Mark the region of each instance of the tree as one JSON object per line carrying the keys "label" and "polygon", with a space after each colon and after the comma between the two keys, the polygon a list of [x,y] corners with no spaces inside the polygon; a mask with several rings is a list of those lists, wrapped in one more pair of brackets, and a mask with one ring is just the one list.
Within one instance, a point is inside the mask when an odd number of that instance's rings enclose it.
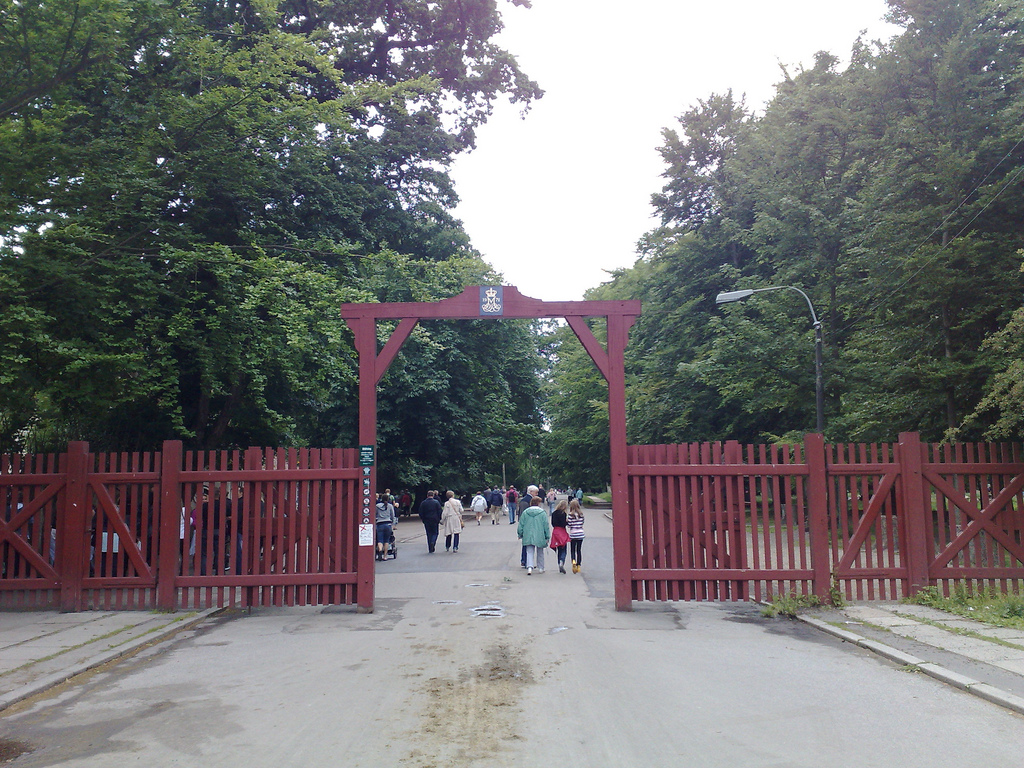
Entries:
{"label": "tree", "polygon": [[[985,394],[972,413],[967,416],[963,426],[947,435],[952,438],[959,438],[963,433],[974,434],[979,423],[988,425],[983,434],[985,438],[991,440],[1024,439],[1024,305],[1015,311],[1006,326],[987,339],[983,350],[993,374],[986,385]],[[1024,256],[1024,251],[1018,251],[1018,256]]]}
{"label": "tree", "polygon": [[[610,480],[610,466],[608,392],[607,384],[586,351],[568,326],[561,325],[554,329],[548,340],[549,353],[553,362],[543,407],[549,423],[549,431],[541,445],[544,468],[549,474],[574,487],[603,488]],[[601,326],[592,328],[599,341],[603,341],[605,328]]]}
{"label": "tree", "polygon": [[[420,321],[383,378],[378,403],[381,484],[395,486],[454,488],[462,492],[478,487],[482,481],[500,482],[502,462],[514,474],[519,463],[516,447],[540,430],[539,397],[536,364],[538,339],[531,324],[506,320]],[[461,293],[466,285],[496,283],[496,275],[478,258],[451,259],[441,264],[392,255],[366,260],[367,280],[379,301],[434,301]],[[382,340],[393,328],[379,328]]]}
{"label": "tree", "polygon": [[[6,386],[0,396],[0,443],[6,448],[52,449],[73,436],[103,447],[144,448],[176,436],[197,447],[352,442],[354,370],[336,308],[341,301],[367,300],[382,292],[372,272],[380,262],[478,260],[450,209],[456,200],[446,169],[455,153],[472,145],[473,132],[502,94],[525,104],[541,93],[492,38],[502,28],[497,5],[487,0],[317,3],[253,0],[232,4],[195,0],[174,4],[28,0],[6,8],[0,24],[0,105],[0,282],[15,300],[0,307],[0,353]],[[418,270],[401,268],[402,279],[419,280]]]}
{"label": "tree", "polygon": [[[639,260],[600,289],[607,298],[639,298],[645,306],[627,349],[629,439],[649,443],[726,439],[788,441],[813,425],[813,342],[806,307],[779,294],[718,309],[711,300],[719,291],[795,284],[810,295],[825,327],[826,435],[835,440],[888,441],[908,429],[938,441],[954,426],[960,438],[1019,436],[1019,346],[1020,248],[1020,187],[1024,162],[1019,127],[1023,106],[1020,69],[1024,2],[890,2],[894,19],[907,28],[890,42],[856,42],[845,70],[829,53],[820,52],[811,68],[784,75],[762,115],[749,114],[728,95],[713,95],[682,114],[677,127],[664,133],[665,187],[653,200],[663,224],[642,240]],[[585,428],[587,396],[571,403],[573,418],[557,422],[559,433]],[[586,365],[558,359],[555,377],[582,378]]]}
{"label": "tree", "polygon": [[[1017,133],[1022,104],[1018,65],[1023,52],[1019,32],[1024,21],[1022,4],[975,2],[892,2],[894,17],[908,24],[906,32],[884,48],[874,62],[873,98],[865,105],[869,173],[859,200],[871,219],[861,226],[859,258],[852,260],[845,278],[857,287],[843,326],[856,336],[843,357],[854,386],[846,395],[844,430],[858,439],[877,439],[899,425],[937,439],[960,422],[981,398],[982,385],[989,375],[985,357],[977,353],[985,337],[1004,325],[1024,284],[1016,277],[1015,252],[1022,244],[1018,228],[1012,223],[1021,217],[1019,169],[1024,157]],[[879,363],[890,370],[880,376]]]}

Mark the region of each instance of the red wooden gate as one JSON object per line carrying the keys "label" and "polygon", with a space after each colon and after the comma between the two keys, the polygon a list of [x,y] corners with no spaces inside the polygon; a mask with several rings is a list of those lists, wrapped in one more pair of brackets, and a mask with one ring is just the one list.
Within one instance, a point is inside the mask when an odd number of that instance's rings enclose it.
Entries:
{"label": "red wooden gate", "polygon": [[[24,455],[0,455],[0,589],[17,590],[27,604],[56,603],[61,583],[60,570],[65,555],[56,536],[59,503],[66,486],[66,475],[56,454]],[[0,605],[5,594],[0,592]]]}
{"label": "red wooden gate", "polygon": [[60,607],[64,610],[203,607],[262,604],[267,605],[372,603],[373,573],[358,572],[360,482],[363,474],[353,449],[250,449],[246,451],[182,452],[181,442],[168,441],[160,453],[90,454],[85,443],[72,443],[62,456],[0,456],[0,607]]}
{"label": "red wooden gate", "polygon": [[1015,444],[923,445],[916,433],[903,433],[897,445],[825,445],[820,435],[807,435],[803,446],[742,446],[737,443],[629,447],[629,579],[633,600],[722,599],[762,599],[791,592],[828,597],[832,589],[849,599],[895,599],[934,584],[947,593],[959,585],[971,590],[1024,591],[1024,447]]}
{"label": "red wooden gate", "polygon": [[931,513],[935,541],[928,558],[928,579],[944,583],[962,580],[970,583],[989,584],[1005,591],[1021,576],[1020,564],[1024,562],[1024,457],[1019,446],[1000,444],[921,446],[921,470],[923,481],[921,505]]}

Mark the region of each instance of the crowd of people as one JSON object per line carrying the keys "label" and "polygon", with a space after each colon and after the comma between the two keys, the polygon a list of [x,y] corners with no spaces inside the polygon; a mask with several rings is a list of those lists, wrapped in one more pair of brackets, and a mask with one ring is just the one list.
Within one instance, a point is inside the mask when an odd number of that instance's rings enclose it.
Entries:
{"label": "crowd of people", "polygon": [[[447,490],[443,503],[439,491],[429,490],[419,505],[418,514],[425,530],[428,553],[434,553],[442,531],[447,552],[458,553],[464,522],[464,511],[466,505],[479,526],[489,514],[491,525],[497,525],[507,513],[509,524],[518,524],[517,535],[521,542],[521,566],[529,574],[545,572],[545,550],[549,547],[555,552],[559,573],[567,573],[565,564],[568,557],[573,574],[582,570],[582,547],[584,536],[583,490],[569,488],[565,498],[560,500],[557,490],[530,485],[522,493],[511,484],[507,489],[495,486],[488,487],[465,499],[459,498],[453,490]],[[407,489],[397,498],[387,489],[376,497],[376,560],[385,560],[394,548],[394,528],[401,514],[411,514],[413,498]]]}

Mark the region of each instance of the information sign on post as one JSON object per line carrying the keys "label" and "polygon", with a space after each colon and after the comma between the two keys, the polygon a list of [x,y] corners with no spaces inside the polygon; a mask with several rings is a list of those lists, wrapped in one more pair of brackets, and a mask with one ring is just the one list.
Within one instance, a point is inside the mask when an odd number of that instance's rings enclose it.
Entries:
{"label": "information sign on post", "polygon": [[359,466],[373,466],[375,463],[374,457],[375,449],[375,445],[359,445]]}

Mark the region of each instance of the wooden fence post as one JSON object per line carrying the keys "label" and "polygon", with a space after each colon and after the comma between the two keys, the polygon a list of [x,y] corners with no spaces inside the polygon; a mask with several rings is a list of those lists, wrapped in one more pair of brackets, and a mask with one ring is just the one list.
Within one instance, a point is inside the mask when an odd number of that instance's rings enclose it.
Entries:
{"label": "wooden fence post", "polygon": [[87,555],[90,551],[91,543],[89,535],[90,529],[88,473],[89,469],[89,447],[87,442],[73,441],[68,444],[64,470],[66,474],[65,499],[63,518],[58,524],[58,534],[63,540],[61,551],[61,583],[60,600],[61,610],[65,612],[77,612],[83,610],[83,581],[90,565],[90,559]]}
{"label": "wooden fence post", "polygon": [[630,328],[636,318],[610,315],[607,318],[607,367],[610,461],[612,493],[612,508],[614,583],[615,606],[617,611],[631,611],[633,589],[630,539],[631,521],[636,512],[630,508],[628,473],[628,454],[625,387],[624,351],[628,343]]}
{"label": "wooden fence post", "polygon": [[360,446],[373,446],[373,464],[368,467],[367,475],[370,481],[366,488],[370,494],[361,497],[360,510],[355,522],[353,533],[356,537],[356,601],[358,611],[371,614],[374,609],[375,579],[375,546],[363,544],[359,537],[362,530],[375,531],[375,517],[373,499],[376,490],[377,460],[377,384],[384,371],[377,375],[377,348],[376,321],[372,316],[347,321],[355,336],[355,344],[359,361],[359,376],[358,385],[359,407],[358,437]]}
{"label": "wooden fence post", "polygon": [[804,445],[808,474],[808,504],[811,564],[813,572],[812,592],[823,602],[827,602],[831,583],[831,568],[828,538],[828,487],[826,453],[823,435],[819,433],[810,433],[805,435]]}
{"label": "wooden fence post", "polygon": [[930,557],[928,547],[931,511],[930,494],[923,476],[923,449],[918,432],[907,432],[899,434],[899,459],[904,498],[903,528],[905,541],[902,546],[901,558],[905,559],[907,576],[906,586],[908,595],[913,595],[930,584],[928,570]]}
{"label": "wooden fence post", "polygon": [[156,598],[158,610],[177,611],[177,579],[183,542],[188,540],[190,526],[183,517],[180,479],[183,446],[181,441],[164,441],[161,455],[159,509],[159,541]]}

